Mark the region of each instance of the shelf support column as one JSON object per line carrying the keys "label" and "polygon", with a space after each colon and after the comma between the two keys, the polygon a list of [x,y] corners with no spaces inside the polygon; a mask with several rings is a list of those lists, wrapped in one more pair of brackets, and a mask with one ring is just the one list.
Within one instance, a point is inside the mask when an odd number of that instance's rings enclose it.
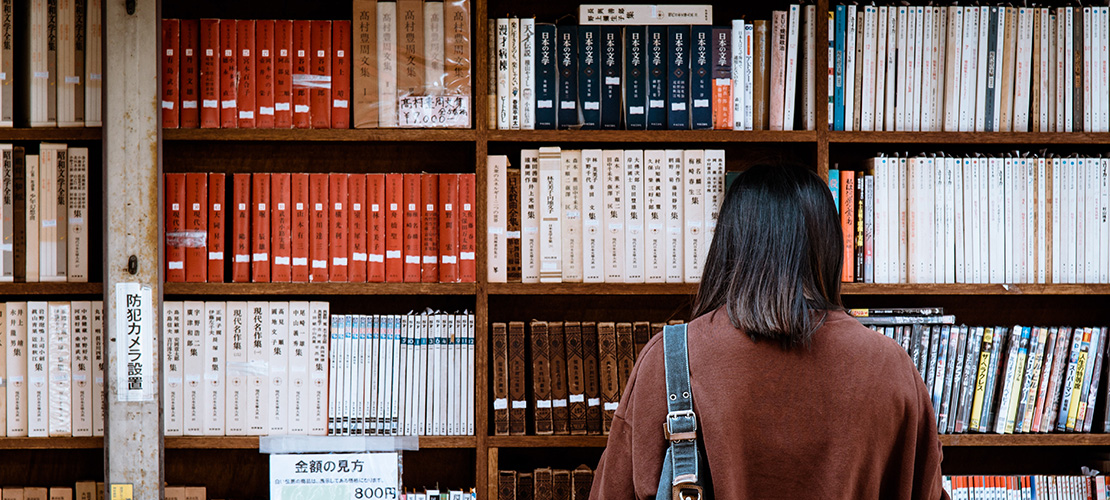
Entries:
{"label": "shelf support column", "polygon": [[[129,488],[133,499],[154,500],[161,498],[163,471],[163,452],[160,404],[160,316],[161,300],[160,271],[159,94],[158,55],[160,23],[157,0],[104,0],[103,22],[104,58],[104,207],[106,230],[104,241],[104,292],[107,340],[105,378],[107,382],[104,451],[106,498],[112,500],[127,498],[125,491]],[[150,287],[149,299],[137,305],[132,299],[125,310],[117,309],[117,286],[124,283],[141,288]],[[137,368],[145,378],[133,378]],[[143,357],[131,353],[140,347]],[[145,346],[138,347],[134,342],[137,337]],[[136,316],[135,309],[141,311],[142,319]],[[121,366],[133,371],[119,372]],[[133,326],[141,319],[139,330]],[[142,367],[134,366],[140,358]]]}

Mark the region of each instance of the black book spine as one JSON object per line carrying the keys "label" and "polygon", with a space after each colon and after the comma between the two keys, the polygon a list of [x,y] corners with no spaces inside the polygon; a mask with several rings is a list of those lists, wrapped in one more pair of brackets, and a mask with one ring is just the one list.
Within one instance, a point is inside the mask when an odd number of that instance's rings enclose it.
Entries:
{"label": "black book spine", "polygon": [[622,96],[622,72],[623,68],[622,59],[622,31],[620,26],[606,26],[600,28],[602,46],[601,111],[601,129],[619,129],[621,124]]}
{"label": "black book spine", "polygon": [[712,81],[711,74],[712,64],[713,26],[692,26],[691,31],[691,48],[692,52],[690,78],[691,125],[693,129],[711,129],[713,125],[712,120]]}
{"label": "black book spine", "polygon": [[667,128],[673,130],[685,130],[690,128],[690,114],[689,109],[690,87],[690,26],[667,26],[668,37],[667,60],[668,69],[667,86],[668,90],[667,105]]}
{"label": "black book spine", "polygon": [[993,120],[994,113],[994,97],[997,86],[997,80],[1000,76],[996,74],[996,62],[998,55],[998,25],[999,7],[991,7],[988,24],[987,54],[987,79],[985,97],[985,131],[997,131],[999,126]]}
{"label": "black book spine", "polygon": [[643,130],[647,128],[647,115],[646,111],[647,97],[647,68],[648,59],[645,52],[647,31],[645,26],[627,26],[624,30],[625,65],[624,82],[624,113],[625,127],[630,130]]}
{"label": "black book spine", "polygon": [[537,23],[535,30],[536,41],[535,46],[537,53],[535,68],[535,76],[536,108],[535,113],[536,129],[556,129],[557,76],[556,60],[557,56],[557,42],[555,25],[546,23]]}
{"label": "black book spine", "polygon": [[649,26],[647,30],[648,42],[648,49],[647,98],[648,102],[647,115],[647,129],[665,129],[667,121],[666,105],[667,95],[667,76],[668,72],[667,55],[667,30],[665,26]]}
{"label": "black book spine", "polygon": [[600,43],[600,26],[578,26],[578,48],[579,56],[578,67],[579,89],[579,100],[582,110],[582,129],[587,130],[601,129],[601,64]]}
{"label": "black book spine", "polygon": [[578,109],[578,75],[577,26],[561,26],[557,26],[558,46],[558,97],[557,126],[561,129],[574,128],[579,124]]}

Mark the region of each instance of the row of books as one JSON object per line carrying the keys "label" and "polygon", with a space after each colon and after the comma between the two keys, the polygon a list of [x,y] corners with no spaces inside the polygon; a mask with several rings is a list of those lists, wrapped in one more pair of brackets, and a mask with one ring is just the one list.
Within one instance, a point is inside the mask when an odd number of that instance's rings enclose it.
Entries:
{"label": "row of books", "polygon": [[560,282],[661,283],[699,282],[725,191],[725,150],[564,150],[558,147],[544,147],[537,150],[521,150],[520,169],[510,169],[507,156],[489,155],[487,180],[488,282],[556,283]]}
{"label": "row of books", "polygon": [[[4,500],[75,500],[102,500],[104,495],[104,483],[89,481],[77,481],[73,487],[27,487],[5,486],[0,491],[0,497]],[[188,500],[205,500],[204,495],[189,497]],[[175,500],[187,500],[183,497],[175,497]],[[166,488],[168,498],[168,494],[171,488]]]}
{"label": "row of books", "polygon": [[477,500],[477,494],[475,489],[463,490],[450,490],[442,489],[436,488],[424,488],[410,489],[406,488],[405,491],[399,494],[400,500]]}
{"label": "row of books", "polygon": [[163,305],[162,363],[164,367],[163,396],[164,435],[275,435],[286,434],[323,435],[327,434],[330,306],[327,302],[232,302],[166,301]]}
{"label": "row of books", "polygon": [[[499,435],[525,435],[528,430],[537,435],[607,435],[624,388],[638,354],[654,333],[662,331],[664,323],[634,322],[550,322],[533,320],[528,325],[527,335],[524,322],[491,323],[493,378],[493,402],[494,434]],[[529,419],[533,426],[527,428]]]}
{"label": "row of books", "polygon": [[[880,316],[859,317],[861,322],[892,339],[907,350],[931,393],[939,432],[945,433],[984,432],[999,433],[1090,432],[1096,424],[1095,407],[1099,392],[1107,327],[972,327],[954,324],[953,316]],[[1097,424],[1105,432],[1107,421],[1104,416]]]}
{"label": "row of books", "polygon": [[228,268],[224,259],[225,248],[230,252],[230,281],[236,282],[475,282],[476,210],[475,174],[335,174],[279,173],[231,174],[230,193],[223,173],[166,174],[166,282],[224,282]]}
{"label": "row of books", "polygon": [[38,154],[28,154],[34,150],[10,144],[0,144],[0,189],[3,193],[0,214],[3,243],[0,247],[0,282],[27,282],[52,281],[87,282],[89,269],[88,238],[89,218],[89,152],[87,148],[69,147],[65,144],[39,143]]}
{"label": "row of books", "polygon": [[102,46],[103,26],[102,0],[3,0],[0,4],[5,20],[0,26],[0,78],[0,127],[26,126],[35,127],[100,127],[102,118],[103,58]]}
{"label": "row of books", "polygon": [[39,437],[104,436],[104,377],[105,347],[103,343],[104,309],[101,301],[75,301],[71,302],[11,302],[0,304],[0,325],[4,326],[0,340],[0,373],[7,382],[5,390],[0,393],[0,436],[15,437]]}
{"label": "row of books", "polygon": [[712,26],[712,7],[699,9],[706,14],[682,20],[690,24],[644,25],[634,19],[568,24],[537,23],[534,18],[503,18],[490,20],[490,127],[500,129],[632,129],[814,130],[815,126],[815,38],[817,18],[816,5],[790,5],[787,10],[772,12],[772,20],[734,20],[726,26]]}
{"label": "row of books", "polygon": [[573,470],[555,469],[548,467],[535,469],[531,471],[499,470],[497,478],[497,496],[495,500],[514,500],[537,499],[564,500],[585,499],[589,498],[595,472],[587,465],[581,465]]}
{"label": "row of books", "polygon": [[948,492],[953,500],[967,500],[985,498],[1004,498],[1078,500],[1107,500],[1108,476],[1090,476],[1082,475],[1074,476],[1052,475],[994,476],[976,476],[943,476],[944,489]]}
{"label": "row of books", "polygon": [[1110,70],[1110,8],[1094,6],[1071,7],[951,6],[861,6],[839,4],[829,15],[829,127],[834,130],[1103,132],[1110,130]]}
{"label": "row of books", "polygon": [[841,211],[844,256],[843,281],[888,283],[1110,283],[1110,221],[1107,217],[1110,171],[1110,159],[1013,154],[1001,156],[969,155],[961,158],[938,154],[912,157],[879,157],[866,160],[865,171],[829,170],[829,185]]}
{"label": "row of books", "polygon": [[449,314],[428,312],[423,314],[362,316],[352,315],[333,315],[329,351],[330,360],[328,426],[328,435],[474,435],[474,377],[475,319],[473,313]]}

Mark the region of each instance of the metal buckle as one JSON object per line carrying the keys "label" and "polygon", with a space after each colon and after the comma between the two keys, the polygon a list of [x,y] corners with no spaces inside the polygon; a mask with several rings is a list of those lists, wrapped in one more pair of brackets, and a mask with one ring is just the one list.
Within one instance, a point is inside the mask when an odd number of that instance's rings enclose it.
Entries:
{"label": "metal buckle", "polygon": [[674,485],[672,491],[672,500],[702,500],[703,488],[698,485],[686,484]]}
{"label": "metal buckle", "polygon": [[[663,425],[665,437],[669,441],[679,441],[692,440],[696,439],[697,423],[696,415],[693,410],[681,410],[677,411],[669,412]],[[690,431],[672,434],[670,427],[670,423],[672,418],[688,418],[693,422],[693,427]]]}

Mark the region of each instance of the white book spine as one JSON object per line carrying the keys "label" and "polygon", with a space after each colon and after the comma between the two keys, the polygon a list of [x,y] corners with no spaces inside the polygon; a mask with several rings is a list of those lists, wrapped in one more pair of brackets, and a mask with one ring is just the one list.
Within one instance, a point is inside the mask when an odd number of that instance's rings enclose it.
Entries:
{"label": "white book spine", "polygon": [[506,18],[496,18],[495,33],[491,35],[495,37],[495,54],[491,55],[496,57],[496,123],[497,129],[506,130],[511,129],[511,107],[510,103],[511,85],[509,62],[509,26],[510,20]]}
{"label": "white book spine", "polygon": [[81,77],[75,74],[76,68],[75,60],[76,48],[75,31],[76,25],[74,0],[57,0],[56,6],[57,33],[56,37],[57,77],[56,88],[57,96],[57,119],[59,127],[73,127],[84,126],[84,122],[76,122],[76,94]]}
{"label": "white book spine", "polygon": [[9,302],[4,305],[4,342],[7,346],[6,359],[6,437],[28,437],[28,425],[29,383],[28,376],[31,344],[28,337],[28,325],[27,302]]}
{"label": "white book spine", "polygon": [[910,86],[909,130],[916,131],[922,130],[921,126],[922,110],[922,87],[924,71],[925,55],[925,48],[924,32],[925,24],[924,7],[917,7],[913,9],[912,21],[914,30],[911,46],[914,50],[911,56],[911,77],[914,81]]}
{"label": "white book spine", "polygon": [[289,340],[287,346],[289,354],[288,377],[288,395],[285,404],[288,414],[287,434],[302,435],[308,434],[310,407],[309,395],[311,388],[309,377],[311,362],[309,340],[311,336],[309,317],[310,306],[308,302],[289,302],[288,320]]}
{"label": "white book spine", "polygon": [[536,102],[535,87],[535,18],[521,18],[520,23],[519,46],[520,67],[519,71],[520,93],[520,130],[531,130],[535,128],[535,106]]}
{"label": "white book spine", "polygon": [[875,42],[875,56],[873,60],[874,71],[873,75],[873,96],[869,98],[873,105],[871,122],[872,126],[871,130],[883,131],[886,117],[885,101],[887,92],[886,84],[888,53],[888,41],[890,37],[888,31],[889,6],[882,6],[877,8],[877,12],[875,16]]}
{"label": "white book spine", "polygon": [[70,302],[49,302],[48,307],[48,352],[49,422],[48,433],[50,437],[66,437],[72,435],[72,415],[71,398],[72,370],[70,307]]}
{"label": "white book spine", "polygon": [[377,57],[378,85],[379,125],[384,128],[398,127],[397,94],[397,56],[398,52],[397,23],[397,3],[392,2],[379,2],[377,6]]}
{"label": "white book spine", "polygon": [[[908,196],[899,196],[898,199],[897,211],[899,220],[898,235],[898,253],[897,257],[899,282],[908,282],[909,277],[908,226]],[[898,186],[904,186],[908,194],[909,178],[909,173],[907,169],[908,159],[904,158],[900,158],[897,170],[898,174]]]}
{"label": "white book spine", "polygon": [[874,199],[875,191],[873,175],[866,175],[863,179],[864,184],[863,188],[864,208],[865,210],[863,222],[864,230],[864,260],[863,281],[867,283],[875,283],[874,240]]}
{"label": "white book spine", "polygon": [[1050,265],[1051,283],[1064,283],[1063,263],[1063,248],[1061,238],[1064,218],[1062,214],[1064,207],[1062,195],[1064,161],[1060,158],[1052,158],[1050,163],[1051,195],[1052,203],[1051,230],[1052,260]]}
{"label": "white book spine", "polygon": [[1088,158],[1084,163],[1085,182],[1085,201],[1083,205],[1085,228],[1086,232],[1084,252],[1085,266],[1084,283],[1097,283],[1100,272],[1101,252],[1100,236],[1101,216],[1101,196],[1100,191],[1101,181],[1100,176],[1101,160],[1097,158]]}
{"label": "white book spine", "polygon": [[226,327],[226,303],[221,301],[210,301],[205,303],[205,319],[206,325],[204,343],[204,390],[203,400],[205,413],[204,418],[204,434],[220,436],[225,434],[226,413],[225,409],[226,357],[227,342]]}
{"label": "white book spine", "polygon": [[509,18],[508,23],[508,38],[507,42],[508,58],[508,81],[509,91],[508,100],[509,112],[508,116],[509,120],[507,129],[514,130],[519,130],[521,117],[520,106],[521,77],[520,64],[520,18]]}
{"label": "white book spine", "polygon": [[429,367],[428,360],[430,343],[434,337],[431,333],[432,319],[430,315],[425,314],[420,316],[417,329],[418,335],[418,350],[416,354],[417,396],[416,415],[415,421],[416,425],[416,433],[420,435],[431,435],[427,428],[428,420],[428,397],[432,391],[432,387],[429,383],[428,373]]}
{"label": "white book spine", "polygon": [[948,56],[945,68],[945,92],[943,101],[944,121],[943,130],[952,132],[960,130],[960,110],[965,61],[964,50],[964,40],[965,8],[960,6],[947,7],[948,19],[946,41],[948,48]]}
{"label": "white book spine", "polygon": [[754,26],[751,22],[744,25],[744,79],[746,91],[744,95],[743,110],[744,108],[744,126],[743,130],[753,130],[753,117],[754,111],[753,104],[754,82]]}
{"label": "white book spine", "polygon": [[339,327],[341,323],[341,318],[337,315],[335,316],[329,316],[329,326],[328,330],[329,334],[328,351],[329,376],[328,385],[328,426],[327,435],[339,435],[338,416],[339,370],[340,365],[339,360]]}
{"label": "white book spine", "polygon": [[935,157],[925,159],[924,164],[927,170],[926,177],[921,189],[925,190],[923,197],[926,203],[925,221],[928,228],[925,233],[919,233],[920,238],[930,234],[936,234],[932,245],[925,245],[929,255],[926,259],[926,282],[933,283],[944,283],[945,253],[944,251],[946,238],[944,230],[944,210],[945,198],[943,158],[939,161]]}
{"label": "white book spine", "polygon": [[732,20],[731,29],[731,74],[733,89],[732,101],[733,111],[733,130],[745,130],[744,109],[745,100],[744,98],[747,91],[747,81],[744,77],[745,71],[744,60],[745,48],[745,20]]}
{"label": "white book spine", "polygon": [[980,9],[976,7],[962,7],[964,15],[963,19],[961,56],[960,65],[958,112],[959,116],[959,132],[975,131],[976,105],[976,99],[979,53],[979,15]]}
{"label": "white book spine", "polygon": [[877,55],[878,43],[876,30],[877,24],[878,8],[874,6],[864,6],[864,32],[862,93],[861,120],[861,131],[874,131],[874,116],[876,90],[875,85],[875,63]]}
{"label": "white book spine", "polygon": [[944,262],[943,274],[939,269],[937,274],[938,278],[943,278],[944,283],[956,283],[957,224],[955,211],[957,207],[956,198],[957,172],[956,166],[957,158],[948,157],[937,160],[944,163],[944,219],[945,242],[943,264]]}
{"label": "white book spine", "polygon": [[1099,38],[1100,44],[1099,48],[1100,52],[1099,67],[1097,72],[1101,110],[1101,132],[1110,132],[1110,94],[1110,59],[1110,7],[1102,6],[1100,10],[1101,29]]}
{"label": "white book spine", "polygon": [[800,58],[804,65],[803,69],[804,95],[803,114],[805,130],[816,130],[816,124],[816,54],[816,24],[817,18],[816,5],[804,5],[804,20],[804,42],[802,46],[804,50],[804,57]]}
{"label": "white book spine", "polygon": [[797,84],[799,47],[800,15],[800,5],[789,5],[788,15],[787,47],[785,65],[786,72],[782,130],[794,130],[795,100]]}
{"label": "white book spine", "polygon": [[392,348],[391,359],[391,379],[393,396],[391,400],[392,404],[391,411],[390,434],[394,435],[398,435],[401,423],[401,397],[402,392],[401,379],[401,372],[404,360],[401,356],[401,335],[403,330],[405,318],[404,316],[395,316],[391,333],[391,343]]}
{"label": "white book spine", "polygon": [[562,205],[562,160],[560,147],[545,147],[539,149],[539,204],[540,232],[539,237],[540,271],[539,275],[541,283],[557,283],[562,281],[563,266],[562,261],[562,230],[561,225]]}
{"label": "white book spine", "polygon": [[350,378],[353,382],[353,403],[356,413],[356,434],[376,434],[380,427],[380,417],[377,413],[376,399],[380,388],[376,383],[380,378],[377,374],[380,365],[384,365],[381,349],[381,338],[386,327],[387,317],[378,315],[372,316],[355,316],[354,322],[356,343],[355,350],[356,359],[354,371]]}
{"label": "white book spine", "polygon": [[868,164],[873,176],[873,189],[871,201],[874,208],[872,233],[873,243],[873,275],[874,283],[889,283],[889,265],[890,253],[887,247],[887,218],[883,216],[889,196],[887,192],[889,185],[888,179],[889,175],[886,170],[886,157],[876,157],[868,160]]}
{"label": "white book spine", "polygon": [[562,219],[561,223],[562,237],[562,277],[564,282],[583,282],[583,275],[582,204],[581,179],[582,173],[582,150],[562,150],[561,158]]}
{"label": "white book spine", "polygon": [[1005,160],[1001,158],[990,158],[988,166],[989,172],[988,205],[988,229],[990,237],[988,241],[989,249],[989,283],[1005,283],[1005,230],[1004,226],[1005,204]]}
{"label": "white book spine", "polygon": [[[38,264],[37,269],[38,281],[55,281],[56,271],[57,231],[57,205],[53,202],[57,196],[57,174],[58,156],[61,151],[58,144],[40,144],[40,150],[38,176],[38,218],[39,222],[38,233]],[[32,245],[29,238],[27,244]]]}
{"label": "white book spine", "polygon": [[897,9],[898,26],[897,30],[897,46],[896,50],[897,68],[895,75],[891,75],[897,87],[895,94],[896,98],[895,113],[895,126],[893,130],[902,131],[908,130],[908,104],[907,100],[910,96],[908,87],[912,82],[912,78],[905,77],[911,68],[909,55],[910,49],[910,29],[912,18],[909,7],[902,6]]}
{"label": "white book spine", "polygon": [[1084,7],[1082,12],[1083,32],[1083,66],[1082,70],[1083,102],[1083,131],[1088,132],[1094,131],[1093,126],[1093,111],[1097,106],[1097,99],[1092,93],[1092,67],[1094,60],[1092,50],[1092,36],[1094,35],[1093,18],[1091,7]]}
{"label": "white book spine", "polygon": [[101,5],[101,0],[88,0],[86,11],[85,78],[85,108],[84,112],[85,120],[84,127],[101,127],[102,77],[102,52],[101,47],[103,28]]}
{"label": "white book spine", "polygon": [[702,273],[705,238],[705,218],[704,207],[706,202],[705,187],[705,150],[685,150],[683,154],[685,167],[684,198],[684,254],[685,258],[684,271],[684,280],[688,283],[696,283],[700,281]]}
{"label": "white book spine", "polygon": [[1031,99],[1032,58],[1033,42],[1033,11],[1029,8],[1018,8],[1018,33],[1014,90],[1013,132],[1025,132],[1029,131],[1030,118],[1029,114]]}
{"label": "white book spine", "polygon": [[949,55],[948,44],[948,37],[946,36],[948,9],[943,7],[935,7],[934,12],[934,36],[937,42],[933,50],[935,54],[932,73],[934,79],[931,83],[931,97],[933,105],[930,131],[942,131],[945,117],[945,93],[947,81],[947,60]]}
{"label": "white book spine", "polygon": [[989,131],[1002,131],[1007,130],[1001,122],[1001,113],[1003,89],[1003,80],[1007,75],[1004,74],[1004,62],[1005,58],[1004,53],[1007,49],[1004,43],[1005,37],[1005,27],[1008,22],[1008,12],[1013,10],[1005,7],[997,7],[997,23],[996,28],[998,50],[995,60],[995,83],[993,117],[994,128]]}
{"label": "white book spine", "polygon": [[183,377],[184,370],[183,359],[184,338],[182,329],[183,323],[183,302],[165,301],[163,305],[163,347],[164,361],[162,366],[164,371],[163,381],[164,385],[163,403],[164,425],[164,434],[170,436],[184,436],[183,413],[184,409],[183,400],[184,396]]}
{"label": "white book spine", "polygon": [[1093,159],[1097,166],[1099,186],[1096,194],[1100,199],[1098,212],[1095,218],[1097,225],[1099,252],[1098,256],[1095,260],[1098,268],[1098,278],[1096,282],[1104,284],[1110,282],[1110,266],[1108,262],[1110,258],[1110,158]]}
{"label": "white book spine", "polygon": [[1025,283],[1036,283],[1036,240],[1037,202],[1037,159],[1026,159],[1023,183],[1024,189],[1024,216],[1023,220],[1024,226],[1022,245],[1025,253],[1023,257],[1022,274]]}
{"label": "white book spine", "polygon": [[1017,213],[1019,209],[1018,200],[1015,191],[1015,172],[1018,166],[1014,158],[1010,157],[1004,159],[1004,168],[1003,175],[1004,189],[1002,213],[1002,230],[1005,235],[1004,251],[1005,255],[1004,271],[1005,271],[1004,283],[1015,283],[1016,251],[1015,242]]}
{"label": "white book spine", "polygon": [[88,282],[88,274],[88,148],[69,148],[68,153],[67,198],[67,213],[63,216],[67,218],[67,282]]}
{"label": "white book spine", "polygon": [[313,302],[309,303],[310,325],[310,335],[308,349],[311,355],[309,367],[308,414],[308,435],[327,435],[328,414],[327,409],[328,399],[328,345],[330,312],[328,302]]}
{"label": "white book spine", "polygon": [[247,302],[248,314],[247,318],[249,346],[247,350],[247,386],[246,413],[247,435],[266,435],[269,431],[268,419],[270,404],[268,393],[265,386],[268,379],[269,346],[268,342],[269,312],[269,306],[267,302]]}
{"label": "white book spine", "polygon": [[1040,131],[1045,132],[1052,131],[1054,116],[1052,109],[1053,97],[1052,86],[1055,73],[1051,57],[1055,52],[1050,43],[1056,40],[1051,35],[1054,25],[1050,16],[1048,8],[1041,8],[1039,16],[1039,36],[1037,42],[1037,50],[1039,58],[1039,64],[1035,70],[1035,78],[1039,78],[1040,85],[1039,90],[1039,95],[1033,96],[1040,104],[1040,115],[1034,118],[1038,121]]}
{"label": "white book spine", "polygon": [[645,210],[644,214],[646,230],[645,235],[645,282],[652,283],[665,283],[666,265],[665,254],[666,236],[664,175],[666,156],[664,150],[645,150],[644,156],[645,173],[644,177],[645,195]]}
{"label": "white book spine", "polygon": [[[103,436],[104,432],[106,393],[104,379],[104,366],[106,362],[103,305],[103,301],[91,301],[91,310],[90,336],[92,340],[93,422],[93,436]],[[25,318],[25,307],[20,312],[19,320],[22,322]],[[9,307],[8,314],[9,319],[13,313]]]}
{"label": "white book spine", "polygon": [[185,345],[183,358],[184,372],[184,434],[194,436],[203,435],[204,425],[203,375],[204,371],[204,303],[196,301],[185,301],[183,305],[183,333]]}
{"label": "white book spine", "polygon": [[682,150],[665,150],[664,192],[665,228],[666,233],[665,252],[666,271],[665,278],[666,283],[681,283],[685,281],[684,238],[685,227],[684,222],[685,164]]}
{"label": "white book spine", "polygon": [[625,283],[645,283],[645,244],[644,225],[645,205],[646,199],[644,177],[644,150],[625,150],[623,159],[624,171],[623,196],[626,208],[623,212],[625,219],[624,254]]}
{"label": "white book spine", "polygon": [[519,209],[521,234],[521,283],[540,283],[540,264],[542,252],[540,246],[540,216],[541,208],[539,204],[540,199],[539,184],[539,150],[533,149],[525,149],[521,151],[520,166],[520,193],[519,197],[521,205]]}
{"label": "white book spine", "polygon": [[3,325],[3,331],[0,331],[0,437],[7,437],[7,416],[8,412],[7,405],[8,398],[7,389],[8,383],[7,354],[8,350],[7,345],[8,337],[4,315],[6,312],[6,308],[0,304],[0,325]]}
{"label": "white book spine", "polygon": [[1074,220],[1076,237],[1073,243],[1075,247],[1075,266],[1074,283],[1086,283],[1087,259],[1088,250],[1087,245],[1088,234],[1087,229],[1089,220],[1086,216],[1087,210],[1087,191],[1089,184],[1087,164],[1086,158],[1077,158],[1074,173],[1075,177],[1072,186],[1074,186]]}
{"label": "white book spine", "polygon": [[857,7],[854,3],[847,6],[845,43],[843,80],[844,124],[843,130],[848,131],[853,130],[854,122],[854,79],[856,60],[857,29],[863,28],[857,26],[856,15]]}
{"label": "white book spine", "polygon": [[725,151],[721,149],[706,149],[704,155],[704,167],[705,177],[703,186],[705,191],[704,218],[705,228],[703,242],[698,258],[703,266],[707,259],[709,248],[713,240],[725,194]]}
{"label": "white book spine", "polygon": [[1065,76],[1066,64],[1066,51],[1065,32],[1066,14],[1058,7],[1052,17],[1052,39],[1055,43],[1052,49],[1053,63],[1051,68],[1053,85],[1052,99],[1054,112],[1053,116],[1054,124],[1053,131],[1060,132],[1065,131],[1065,120],[1066,106],[1064,95],[1066,84]]}
{"label": "white book spine", "polygon": [[953,192],[954,200],[955,236],[955,283],[969,283],[970,274],[969,269],[969,233],[968,226],[970,222],[970,207],[968,203],[966,194],[970,187],[969,178],[970,169],[965,168],[965,159],[953,158],[953,164],[954,188]]}
{"label": "white book spine", "polygon": [[268,347],[269,351],[268,356],[269,408],[270,414],[268,418],[271,435],[287,434],[289,417],[288,402],[289,380],[288,376],[290,359],[289,354],[289,302],[269,302],[270,314]]}
{"label": "white book spine", "polygon": [[465,435],[475,435],[475,420],[474,409],[475,387],[474,377],[475,373],[475,366],[474,362],[475,358],[475,315],[470,313],[467,317],[467,335],[466,358],[465,364],[467,370],[466,389],[467,399],[465,408],[467,423]]}
{"label": "white book spine", "polygon": [[248,308],[246,302],[230,301],[225,304],[225,329],[227,336],[225,347],[225,435],[247,435],[247,427],[248,355],[250,341],[248,337],[249,331]]}
{"label": "white book spine", "polygon": [[1063,7],[1064,12],[1063,29],[1059,36],[1064,40],[1062,59],[1064,63],[1064,72],[1062,78],[1063,84],[1060,90],[1063,95],[1064,105],[1064,132],[1072,132],[1074,128],[1074,95],[1072,91],[1073,85],[1072,79],[1074,74],[1074,37],[1075,9],[1071,7]]}
{"label": "white book spine", "polygon": [[604,263],[602,221],[604,206],[602,167],[602,150],[581,150],[581,162],[582,174],[581,179],[583,235],[582,239],[583,275],[583,282],[590,283],[599,283],[604,281],[605,272]]}
{"label": "white book spine", "polygon": [[918,118],[918,128],[914,130],[930,131],[934,108],[932,89],[935,80],[933,69],[936,58],[936,53],[934,49],[938,43],[935,34],[933,19],[934,15],[934,7],[924,7],[923,16],[918,19],[922,24],[922,38],[918,44],[922,46],[922,56],[919,60],[922,73],[921,87],[918,89],[921,101],[920,107],[917,114]]}
{"label": "white book spine", "polygon": [[1046,197],[1050,194],[1047,187],[1049,180],[1047,164],[1048,160],[1044,158],[1037,158],[1037,223],[1035,236],[1037,260],[1035,282],[1042,284],[1047,283],[1048,269],[1047,265],[1048,261],[1047,254],[1049,239],[1048,230],[1050,226],[1047,213],[1049,202]]}
{"label": "white book spine", "polygon": [[969,207],[970,240],[970,283],[981,283],[985,282],[982,277],[980,263],[981,259],[980,248],[981,239],[980,212],[982,198],[979,194],[980,176],[980,160],[969,158],[964,160],[965,171],[971,171],[967,176],[971,181],[966,185],[965,198],[965,206]]}
{"label": "white book spine", "polygon": [[47,302],[27,302],[28,316],[28,340],[29,346],[28,371],[29,402],[28,437],[47,437],[49,424],[48,369],[49,364],[48,355],[49,336]]}
{"label": "white book spine", "polygon": [[[899,27],[899,9],[892,6],[887,8],[887,28],[884,32],[886,36],[885,85],[884,83],[885,94],[883,108],[883,131],[897,131],[896,92],[898,88],[897,78],[899,66],[899,35],[897,31]],[[879,121],[877,112],[876,129],[878,129]]]}
{"label": "white book spine", "polygon": [[626,274],[624,266],[625,202],[623,187],[625,174],[623,160],[623,150],[603,150],[602,155],[602,180],[604,187],[604,206],[602,217],[604,230],[602,245],[604,260],[604,281],[612,283],[624,283]]}
{"label": "white book spine", "polygon": [[486,213],[487,223],[487,245],[488,261],[487,265],[488,279],[489,283],[505,283],[507,279],[507,244],[506,240],[507,220],[507,176],[508,160],[506,156],[492,155],[487,158],[487,190],[488,204]]}

